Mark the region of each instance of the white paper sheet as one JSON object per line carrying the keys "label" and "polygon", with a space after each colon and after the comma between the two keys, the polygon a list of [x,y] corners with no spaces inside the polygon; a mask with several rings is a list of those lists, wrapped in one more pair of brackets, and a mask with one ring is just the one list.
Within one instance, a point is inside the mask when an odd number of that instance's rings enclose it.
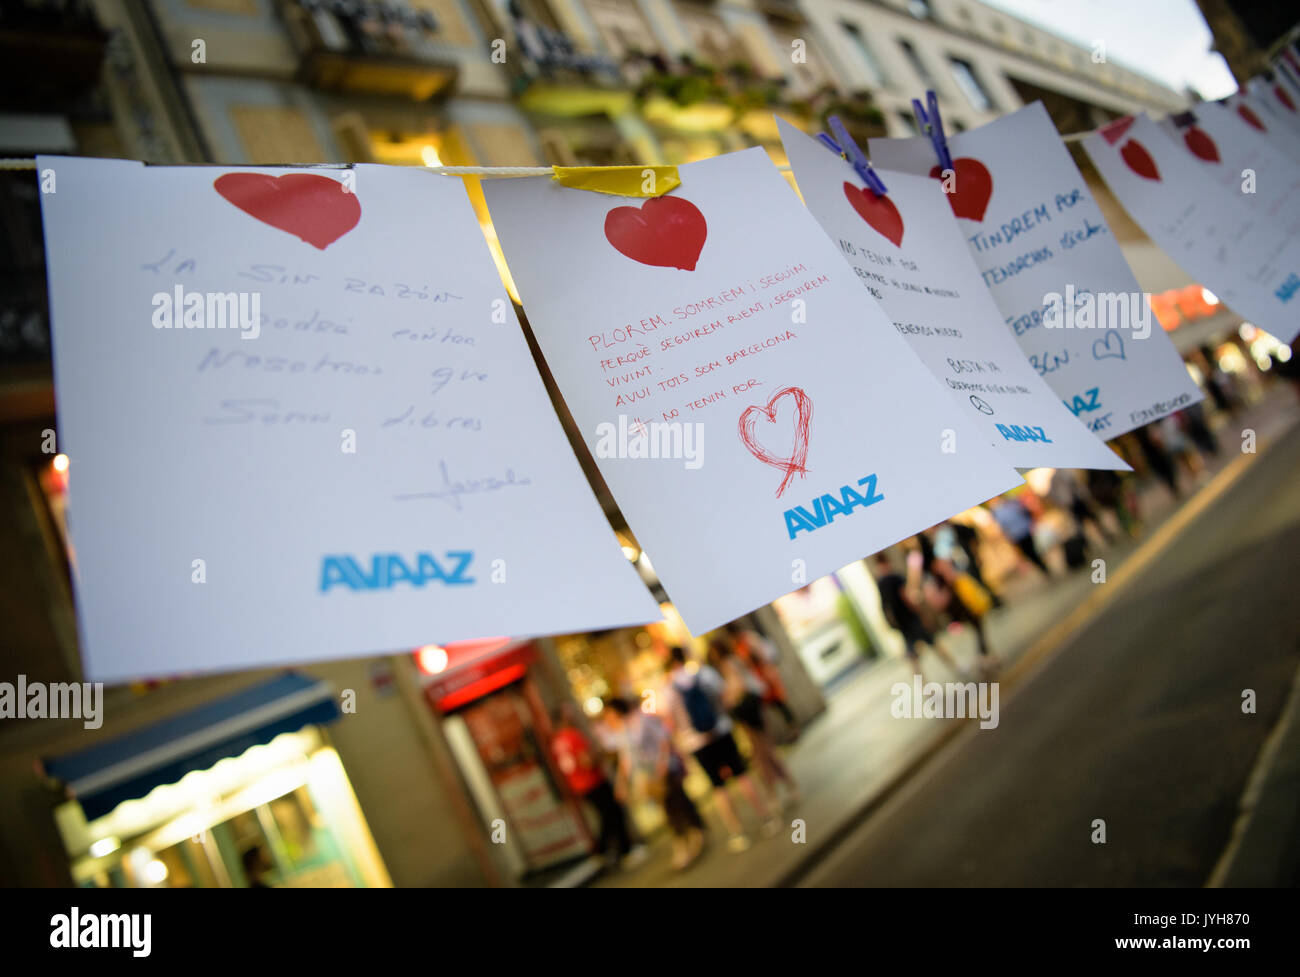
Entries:
{"label": "white paper sheet", "polygon": [[1195,106],[1195,123],[1180,125],[1174,116],[1165,117],[1158,124],[1174,143],[1184,149],[1189,159],[1229,195],[1279,225],[1291,236],[1300,235],[1300,165],[1290,160],[1244,117],[1217,103],[1205,103]]}
{"label": "white paper sheet", "polygon": [[1271,113],[1272,117],[1288,131],[1294,134],[1300,134],[1300,102],[1296,94],[1282,78],[1275,74],[1271,81],[1259,75],[1251,80],[1247,86],[1250,94],[1256,97],[1265,108]]}
{"label": "white paper sheet", "polygon": [[[977,129],[948,135],[949,148],[958,165],[954,199],[968,217],[958,218],[969,248],[1006,323],[1033,366],[1068,407],[1098,436],[1107,440],[1203,399],[1174,347],[1156,320],[1086,184],[1039,102]],[[935,152],[927,138],[870,140],[870,154],[875,165],[925,176],[936,168]],[[1099,321],[1119,328],[1097,328]]]}
{"label": "white paper sheet", "polygon": [[[60,450],[69,454],[70,520],[84,661],[90,678],[109,681],[390,652],[461,639],[604,628],[659,619],[657,606],[616,543],[555,417],[460,181],[405,168],[369,166],[304,171],[146,166],[132,162],[42,157],[38,177],[56,182],[42,197],[51,295]],[[204,328],[184,328],[184,296],[243,292],[254,328],[223,328],[204,297],[193,319]],[[181,288],[175,329],[162,313]]]}
{"label": "white paper sheet", "polygon": [[1239,92],[1224,98],[1223,105],[1258,132],[1276,149],[1293,162],[1300,161],[1300,134],[1277,118],[1274,112],[1265,105],[1257,96]]}
{"label": "white paper sheet", "polygon": [[895,171],[880,171],[889,194],[877,198],[844,160],[788,123],[777,121],[803,200],[921,359],[1005,457],[1017,467],[1096,468],[1126,470],[1130,467],[1084,426],[1033,369],[1010,333],[967,249],[964,238],[937,180]]}
{"label": "white paper sheet", "polygon": [[1184,149],[1174,143],[1152,119],[1140,115],[1126,127],[1119,126],[1087,136],[1082,145],[1116,197],[1144,231],[1198,282],[1212,291],[1224,304],[1287,344],[1300,332],[1300,246],[1273,217],[1237,200],[1238,194],[1218,185]]}
{"label": "white paper sheet", "polygon": [[[485,190],[498,234],[542,351],[610,489],[688,627],[697,635],[1018,484],[1021,480],[916,357],[760,148],[680,166],[681,186],[669,195],[642,201],[565,188],[547,179],[487,181]],[[636,457],[628,438],[639,422],[658,445],[667,431],[704,448],[698,457]]]}

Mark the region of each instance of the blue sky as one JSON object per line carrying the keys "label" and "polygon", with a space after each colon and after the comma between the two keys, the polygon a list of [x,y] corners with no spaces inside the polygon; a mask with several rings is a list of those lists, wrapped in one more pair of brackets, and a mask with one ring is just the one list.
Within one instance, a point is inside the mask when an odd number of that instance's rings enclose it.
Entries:
{"label": "blue sky", "polygon": [[1097,39],[1105,41],[1108,59],[1181,90],[1190,84],[1206,99],[1216,99],[1236,91],[1236,83],[1221,56],[1210,51],[1212,36],[1194,0],[983,0],[986,4],[1017,16],[1075,42],[1091,47]]}

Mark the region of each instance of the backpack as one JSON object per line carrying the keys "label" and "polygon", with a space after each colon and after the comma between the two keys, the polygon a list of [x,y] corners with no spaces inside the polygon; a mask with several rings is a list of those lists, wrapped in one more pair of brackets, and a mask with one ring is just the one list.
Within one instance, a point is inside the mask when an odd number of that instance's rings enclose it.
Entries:
{"label": "backpack", "polygon": [[686,712],[692,726],[697,732],[704,733],[712,732],[718,723],[718,713],[710,697],[697,676],[686,687],[676,686]]}

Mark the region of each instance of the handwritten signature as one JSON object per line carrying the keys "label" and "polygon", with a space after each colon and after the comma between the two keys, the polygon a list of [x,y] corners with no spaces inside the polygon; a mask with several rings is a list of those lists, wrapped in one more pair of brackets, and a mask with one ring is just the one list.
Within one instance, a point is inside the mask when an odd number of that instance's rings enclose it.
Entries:
{"label": "handwritten signature", "polygon": [[531,479],[517,475],[512,468],[507,468],[504,477],[486,476],[477,478],[452,480],[445,460],[439,460],[439,468],[442,478],[442,486],[437,489],[422,492],[406,493],[395,496],[396,501],[408,501],[414,499],[441,499],[447,502],[458,511],[464,510],[460,497],[492,492],[513,486],[522,486],[531,485]]}

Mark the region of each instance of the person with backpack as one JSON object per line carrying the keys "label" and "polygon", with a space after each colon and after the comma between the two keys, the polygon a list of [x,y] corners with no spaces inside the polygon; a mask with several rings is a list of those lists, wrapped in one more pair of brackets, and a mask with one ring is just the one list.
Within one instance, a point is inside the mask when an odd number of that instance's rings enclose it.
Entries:
{"label": "person with backpack", "polygon": [[734,809],[726,789],[729,782],[734,781],[763,824],[763,831],[770,836],[780,831],[780,825],[770,815],[766,805],[750,778],[732,733],[732,721],[723,705],[722,697],[726,684],[721,675],[709,665],[688,666],[684,647],[672,646],[668,663],[669,713],[680,750],[693,755],[710,780],[719,814],[730,835],[728,849],[739,853],[750,847],[750,842]]}

